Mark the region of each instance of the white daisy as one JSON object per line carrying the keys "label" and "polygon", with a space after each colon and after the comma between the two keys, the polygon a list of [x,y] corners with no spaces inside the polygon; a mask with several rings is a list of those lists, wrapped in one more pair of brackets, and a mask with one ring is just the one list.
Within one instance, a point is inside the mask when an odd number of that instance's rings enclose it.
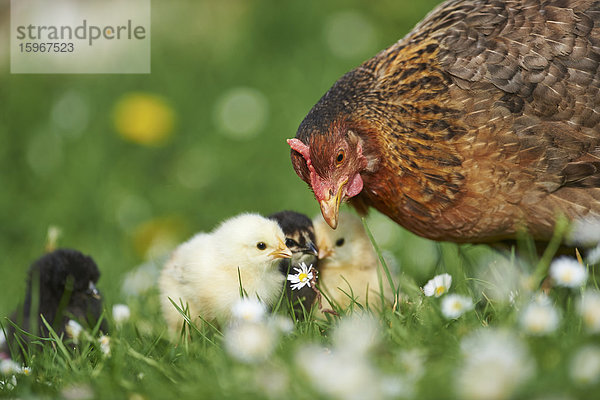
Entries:
{"label": "white daisy", "polygon": [[263,361],[269,357],[275,347],[277,340],[277,333],[275,329],[271,324],[257,323],[243,323],[230,326],[225,332],[224,338],[225,340],[225,347],[228,353],[234,358],[245,363],[251,363]]}
{"label": "white daisy", "polygon": [[121,287],[121,293],[126,297],[133,297],[138,296],[150,290],[156,286],[162,265],[166,264],[167,257],[163,256],[159,256],[140,265],[126,274]]}
{"label": "white daisy", "polygon": [[599,263],[600,261],[600,244],[599,244],[587,253],[587,261],[590,265],[594,265]]}
{"label": "white daisy", "polygon": [[258,322],[263,320],[266,314],[267,310],[265,304],[260,301],[256,298],[241,298],[233,305],[232,310],[232,314],[235,321],[240,322]]}
{"label": "white daisy", "polygon": [[452,282],[452,278],[449,274],[445,273],[436,276],[427,282],[427,284],[423,287],[423,291],[426,296],[430,297],[432,296],[439,297],[448,291]]}
{"label": "white daisy", "polygon": [[11,359],[7,359],[5,360],[1,360],[0,363],[0,375],[7,376],[18,374],[22,372],[21,366],[12,360]]}
{"label": "white daisy", "polygon": [[336,349],[343,353],[353,354],[356,356],[366,355],[368,351],[378,343],[381,335],[379,323],[372,314],[366,312],[364,313],[355,313],[341,319],[339,324],[332,333],[332,342]]}
{"label": "white daisy", "polygon": [[441,307],[442,312],[445,317],[449,319],[456,319],[463,315],[466,312],[471,310],[474,306],[471,298],[462,295],[456,294],[449,294],[442,300]]}
{"label": "white daisy", "polygon": [[281,315],[277,315],[270,318],[269,322],[274,326],[276,330],[283,334],[288,334],[293,332],[295,326],[293,321],[289,318]]}
{"label": "white daisy", "polygon": [[77,322],[73,320],[69,320],[65,326],[65,330],[68,336],[73,339],[74,342],[77,343],[81,334],[83,330],[83,327]]}
{"label": "white daisy", "polygon": [[534,374],[535,364],[529,353],[525,344],[511,332],[488,329],[481,329],[462,339],[461,348],[464,358],[463,364],[457,372],[455,384],[459,397],[467,400],[502,399],[509,399],[516,389]]}
{"label": "white daisy", "polygon": [[576,352],[571,361],[569,373],[572,380],[576,383],[582,385],[591,385],[600,381],[600,347],[591,345],[589,345],[581,348]]}
{"label": "white daisy", "polygon": [[560,319],[559,313],[546,296],[539,296],[527,305],[520,316],[520,324],[524,331],[533,335],[544,335],[555,331],[559,325]]}
{"label": "white daisy", "polygon": [[574,221],[571,227],[571,231],[569,235],[570,242],[574,244],[587,246],[600,244],[600,218],[586,218]]}
{"label": "white daisy", "polygon": [[291,283],[290,287],[294,290],[298,290],[307,285],[310,287],[311,285],[311,281],[314,277],[312,269],[312,264],[309,266],[306,265],[306,263],[302,262],[299,268],[293,267],[297,274],[288,274],[287,278]]}
{"label": "white daisy", "polygon": [[131,314],[130,310],[128,306],[124,304],[115,304],[112,309],[112,313],[114,321],[118,324],[121,324],[125,322],[129,319]]}
{"label": "white daisy", "polygon": [[101,350],[104,355],[109,356],[111,351],[110,344],[110,339],[107,335],[103,335],[99,338],[100,348]]}
{"label": "white daisy", "polygon": [[415,397],[415,384],[405,377],[400,375],[395,374],[393,375],[383,375],[379,376],[379,382],[374,382],[379,386],[380,398],[385,399],[411,399]]}
{"label": "white daisy", "polygon": [[426,360],[424,352],[422,350],[413,348],[413,349],[403,351],[403,352],[398,355],[398,362],[405,377],[411,382],[416,382],[422,378],[425,374],[426,370],[425,363],[426,365]]}
{"label": "white daisy", "polygon": [[66,400],[92,400],[96,397],[93,390],[89,384],[76,384],[68,386],[62,389],[60,393],[62,398]]}
{"label": "white daisy", "polygon": [[600,333],[600,292],[597,290],[586,290],[582,295],[577,304],[577,309],[582,318],[587,329],[591,333]]}
{"label": "white daisy", "polygon": [[383,399],[382,387],[376,384],[381,374],[371,364],[367,357],[354,354],[350,351],[337,349],[330,351],[322,347],[314,345],[300,346],[296,354],[296,364],[308,379],[308,383],[325,397],[341,400],[370,399]]}
{"label": "white daisy", "polygon": [[60,227],[53,225],[52,225],[48,227],[47,234],[46,243],[47,249],[51,250],[55,249],[58,242],[58,240],[62,234],[62,231]]}
{"label": "white daisy", "polygon": [[291,381],[289,373],[285,365],[279,365],[268,365],[257,369],[255,376],[255,383],[269,399],[281,399],[289,397]]}
{"label": "white daisy", "polygon": [[481,267],[477,272],[477,278],[474,282],[476,286],[477,291],[490,300],[503,303],[513,303],[515,294],[521,287],[524,275],[516,262],[512,262],[505,258],[505,256],[500,254],[494,254],[487,257],[480,262]]}
{"label": "white daisy", "polygon": [[587,279],[588,275],[587,269],[576,260],[569,257],[560,257],[552,262],[550,269],[550,275],[557,285],[566,287],[575,288],[581,287]]}

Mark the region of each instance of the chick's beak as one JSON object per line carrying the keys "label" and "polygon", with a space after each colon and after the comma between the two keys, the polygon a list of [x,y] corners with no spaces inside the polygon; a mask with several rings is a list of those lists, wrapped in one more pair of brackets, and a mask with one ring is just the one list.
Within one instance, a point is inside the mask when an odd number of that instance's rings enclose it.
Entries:
{"label": "chick's beak", "polygon": [[274,258],[290,258],[292,257],[292,253],[291,251],[280,238],[278,241],[278,248],[269,254],[271,256]]}
{"label": "chick's beak", "polygon": [[330,192],[328,197],[320,201],[320,206],[322,215],[324,219],[327,223],[332,229],[336,229],[338,222],[339,208],[341,203],[343,199],[343,190],[348,181],[348,178],[340,184],[335,197],[332,197]]}
{"label": "chick's beak", "polygon": [[302,252],[318,256],[319,252],[315,245],[311,242],[307,242],[307,246],[305,250]]}
{"label": "chick's beak", "polygon": [[320,260],[328,257],[332,255],[333,255],[333,250],[326,247],[321,247],[318,252],[318,259]]}
{"label": "chick's beak", "polygon": [[100,293],[99,292],[95,285],[92,281],[90,281],[88,287],[87,294],[96,299],[101,299]]}

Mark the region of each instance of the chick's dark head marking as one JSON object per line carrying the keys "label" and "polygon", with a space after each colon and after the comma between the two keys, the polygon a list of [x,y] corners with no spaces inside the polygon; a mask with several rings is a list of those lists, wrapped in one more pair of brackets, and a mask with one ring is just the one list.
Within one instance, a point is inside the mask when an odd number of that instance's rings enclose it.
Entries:
{"label": "chick's dark head marking", "polygon": [[297,212],[287,210],[274,213],[268,217],[278,223],[285,235],[286,239],[286,246],[295,254],[299,253],[316,256],[318,254],[318,250],[315,245],[315,237],[313,225],[311,219],[305,215]]}
{"label": "chick's dark head marking", "polygon": [[[279,265],[280,272],[285,276],[289,274],[294,274],[297,268],[301,268],[301,264],[305,264],[318,270],[318,251],[316,244],[315,231],[311,219],[305,215],[297,212],[287,210],[272,214],[268,218],[276,221],[283,231],[286,238],[286,244],[293,254],[291,259],[282,261]],[[309,311],[316,298],[316,293],[311,286],[305,286],[296,291],[292,289],[289,281],[286,281],[286,293],[292,304],[296,318],[303,318],[305,311]]]}

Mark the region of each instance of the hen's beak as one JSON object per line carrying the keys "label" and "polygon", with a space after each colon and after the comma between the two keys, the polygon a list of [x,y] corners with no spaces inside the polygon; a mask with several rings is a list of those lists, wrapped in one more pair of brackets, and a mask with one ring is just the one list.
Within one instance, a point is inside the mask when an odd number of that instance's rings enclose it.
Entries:
{"label": "hen's beak", "polygon": [[339,208],[342,201],[342,197],[343,190],[349,179],[347,179],[341,183],[335,196],[336,197],[331,197],[331,195],[327,198],[320,201],[320,206],[322,214],[324,219],[327,223],[332,229],[336,229],[338,222]]}
{"label": "hen's beak", "polygon": [[292,253],[289,249],[281,239],[278,239],[278,248],[274,251],[268,254],[274,258],[290,258],[292,257]]}

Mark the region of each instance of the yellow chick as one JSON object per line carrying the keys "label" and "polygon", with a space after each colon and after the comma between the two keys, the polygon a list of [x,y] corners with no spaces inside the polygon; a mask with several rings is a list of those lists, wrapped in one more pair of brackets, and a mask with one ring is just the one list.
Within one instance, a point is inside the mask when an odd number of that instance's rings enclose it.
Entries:
{"label": "yellow chick", "polygon": [[201,323],[202,319],[209,321],[224,322],[230,319],[232,306],[240,299],[240,285],[251,298],[257,297],[268,306],[274,305],[283,291],[285,278],[278,269],[279,261],[284,258],[290,258],[292,254],[285,244],[285,236],[278,224],[257,214],[243,214],[226,220],[210,233],[199,233],[176,249],[162,271],[159,281],[160,297],[163,314],[173,335],[181,330],[183,318],[170,301],[171,298],[178,306],[182,304],[189,307],[189,314],[194,323]]}
{"label": "yellow chick", "polygon": [[[368,303],[370,308],[379,309],[381,305],[380,294],[380,286],[378,272],[381,276],[384,297],[389,304],[394,302],[394,295],[390,287],[371,242],[366,233],[361,221],[356,215],[346,212],[340,212],[339,223],[336,230],[332,230],[319,214],[313,221],[317,245],[319,252],[319,282],[320,288],[332,302],[345,309],[354,301],[348,296],[353,296],[355,301],[364,306]],[[323,296],[323,309],[333,308]]]}

